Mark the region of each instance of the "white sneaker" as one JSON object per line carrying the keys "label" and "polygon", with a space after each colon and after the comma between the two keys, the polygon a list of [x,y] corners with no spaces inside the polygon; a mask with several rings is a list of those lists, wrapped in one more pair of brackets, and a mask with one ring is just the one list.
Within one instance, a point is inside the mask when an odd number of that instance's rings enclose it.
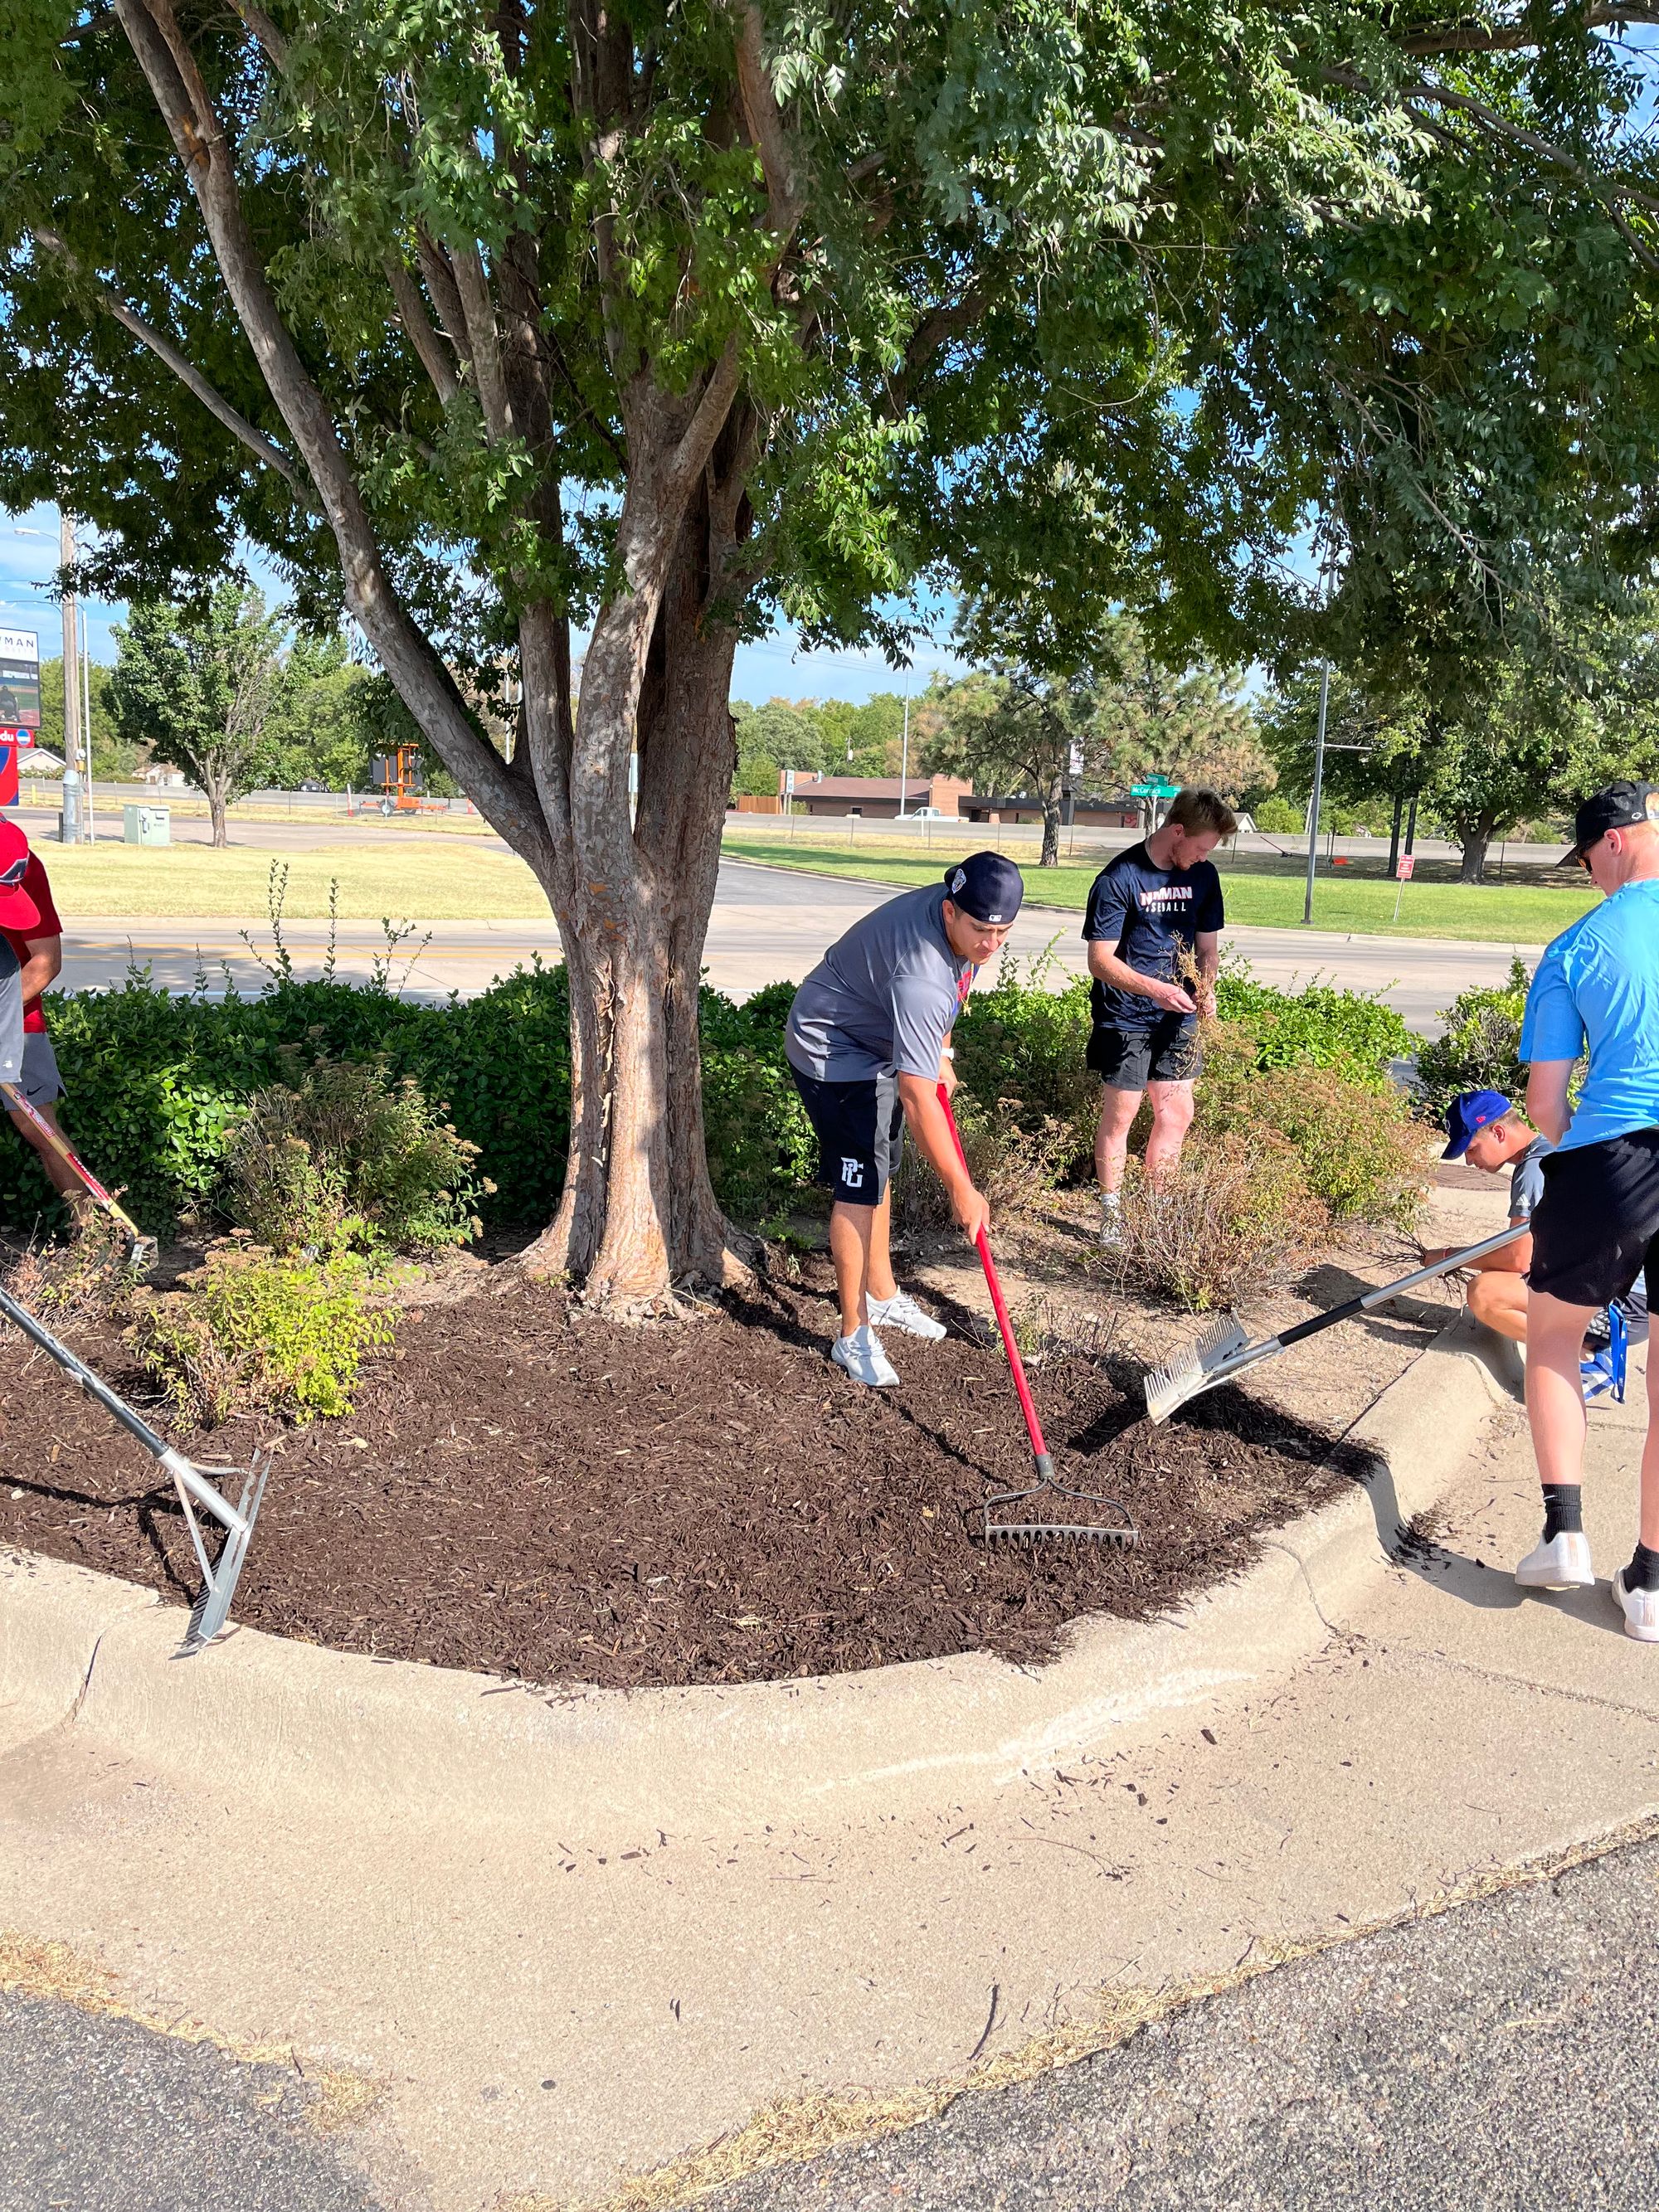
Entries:
{"label": "white sneaker", "polygon": [[896,1387],[900,1378],[887,1358],[879,1339],[867,1324],[837,1340],[830,1352],[831,1359],[854,1380],[870,1388]]}
{"label": "white sneaker", "polygon": [[892,1297],[884,1300],[870,1298],[866,1301],[871,1327],[889,1327],[910,1336],[933,1341],[943,1340],[948,1333],[945,1328],[919,1307],[910,1295],[899,1289]]}
{"label": "white sneaker", "polygon": [[1524,1588],[1560,1589],[1592,1587],[1595,1581],[1588,1539],[1583,1532],[1563,1532],[1549,1541],[1543,1541],[1516,1565],[1514,1575],[1515,1583]]}
{"label": "white sneaker", "polygon": [[1123,1231],[1121,1203],[1115,1200],[1103,1200],[1101,1218],[1097,1240],[1100,1248],[1110,1249],[1120,1248],[1123,1242]]}
{"label": "white sneaker", "polygon": [[1637,1640],[1659,1644],[1659,1591],[1632,1591],[1626,1585],[1625,1570],[1621,1569],[1613,1577],[1611,1587],[1614,1600],[1624,1613],[1626,1633]]}

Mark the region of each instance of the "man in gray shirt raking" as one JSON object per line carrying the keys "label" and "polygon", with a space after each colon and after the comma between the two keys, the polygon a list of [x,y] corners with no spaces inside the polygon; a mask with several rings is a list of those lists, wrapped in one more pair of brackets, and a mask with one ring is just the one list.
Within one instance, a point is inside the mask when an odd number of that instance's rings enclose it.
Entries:
{"label": "man in gray shirt raking", "polygon": [[840,1305],[840,1334],[830,1356],[853,1379],[876,1388],[898,1382],[878,1332],[884,1328],[934,1341],[947,1333],[896,1285],[890,1255],[890,1187],[907,1125],[944,1186],[955,1218],[971,1243],[988,1219],[989,1208],[958,1158],[938,1094],[939,1082],[953,1091],[951,1034],[977,968],[1002,948],[1021,905],[1024,888],[1019,869],[995,852],[981,852],[947,870],[942,884],[903,894],[864,916],[831,948],[795,994],[786,1033],[786,1055],[820,1144],[820,1181],[833,1191],[829,1237]]}

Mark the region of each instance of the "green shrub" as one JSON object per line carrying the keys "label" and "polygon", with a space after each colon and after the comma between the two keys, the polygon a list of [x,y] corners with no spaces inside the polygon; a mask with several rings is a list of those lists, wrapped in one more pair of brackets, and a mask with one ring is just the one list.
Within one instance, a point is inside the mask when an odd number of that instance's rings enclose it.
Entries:
{"label": "green shrub", "polygon": [[141,1292],[128,1340],[144,1368],[182,1414],[209,1428],[242,1411],[276,1411],[304,1423],[315,1416],[348,1414],[361,1359],[366,1351],[391,1345],[395,1329],[391,1311],[367,1304],[368,1271],[362,1259],[345,1254],[315,1261],[298,1261],[246,1243],[221,1248],[173,1293]]}
{"label": "green shrub", "polygon": [[1218,981],[1218,1018],[1250,1034],[1255,1044],[1255,1066],[1259,1069],[1300,1066],[1331,1068],[1380,1092],[1391,1087],[1389,1062],[1409,1057],[1418,1042],[1397,1012],[1374,996],[1314,982],[1296,994],[1282,992],[1255,981],[1245,967],[1228,965]]}
{"label": "green shrub", "polygon": [[392,1084],[382,1062],[319,1060],[292,1085],[275,1085],[258,1092],[229,1133],[220,1205],[226,1215],[278,1253],[302,1249],[424,1255],[469,1241],[482,1227],[473,1206],[480,1194],[473,1166],[478,1148],[437,1118],[411,1075]]}
{"label": "green shrub", "polygon": [[1441,1119],[1453,1097],[1470,1089],[1494,1087],[1519,1103],[1524,1097],[1528,1074],[1517,1051],[1530,976],[1523,960],[1513,958],[1508,980],[1503,986],[1474,988],[1462,993],[1440,1016],[1446,1025],[1442,1036],[1420,1047],[1417,1064],[1424,1109]]}
{"label": "green shrub", "polygon": [[769,1219],[797,1200],[817,1175],[817,1140],[783,1054],[783,1034],[795,986],[787,982],[766,987],[740,1004],[705,986],[700,1006],[705,1136],[712,1180],[721,1206],[735,1219],[753,1222]]}
{"label": "green shrub", "polygon": [[1297,806],[1283,797],[1271,796],[1260,803],[1254,811],[1254,818],[1259,831],[1273,836],[1294,835],[1304,832],[1306,824],[1306,808]]}
{"label": "green shrub", "polygon": [[1249,1138],[1258,1133],[1284,1139],[1297,1158],[1305,1185],[1334,1221],[1409,1228],[1420,1206],[1428,1176],[1424,1137],[1407,1095],[1394,1086],[1381,1089],[1352,1073],[1353,1063],[1261,1066],[1259,1046],[1249,1030],[1218,1022],[1210,1033],[1197,1095],[1199,1129]]}

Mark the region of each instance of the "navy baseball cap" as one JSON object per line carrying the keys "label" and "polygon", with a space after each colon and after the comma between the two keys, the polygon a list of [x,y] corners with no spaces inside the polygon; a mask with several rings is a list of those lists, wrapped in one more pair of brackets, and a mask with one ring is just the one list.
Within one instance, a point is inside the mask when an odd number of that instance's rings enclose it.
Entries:
{"label": "navy baseball cap", "polygon": [[948,895],[959,908],[984,925],[1003,926],[1014,921],[1023,902],[1024,882],[1019,868],[995,851],[981,851],[946,870],[944,880]]}
{"label": "navy baseball cap", "polygon": [[1499,1120],[1513,1110],[1512,1103],[1504,1093],[1492,1089],[1481,1089],[1465,1093],[1454,1099],[1446,1113],[1445,1124],[1450,1140],[1441,1158],[1449,1161],[1462,1158],[1471,1140],[1480,1129]]}
{"label": "navy baseball cap", "polygon": [[1558,865],[1565,866],[1581,861],[1585,853],[1598,842],[1610,829],[1636,826],[1647,822],[1659,822],[1659,785],[1620,780],[1586,800],[1577,811],[1574,824],[1574,842]]}

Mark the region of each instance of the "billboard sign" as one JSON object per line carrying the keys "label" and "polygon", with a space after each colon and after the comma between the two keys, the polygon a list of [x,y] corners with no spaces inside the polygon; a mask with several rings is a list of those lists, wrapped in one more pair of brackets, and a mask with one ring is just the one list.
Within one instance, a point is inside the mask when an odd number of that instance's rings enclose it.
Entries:
{"label": "billboard sign", "polygon": [[36,732],[40,726],[40,696],[39,640],[36,632],[0,628],[0,726]]}

